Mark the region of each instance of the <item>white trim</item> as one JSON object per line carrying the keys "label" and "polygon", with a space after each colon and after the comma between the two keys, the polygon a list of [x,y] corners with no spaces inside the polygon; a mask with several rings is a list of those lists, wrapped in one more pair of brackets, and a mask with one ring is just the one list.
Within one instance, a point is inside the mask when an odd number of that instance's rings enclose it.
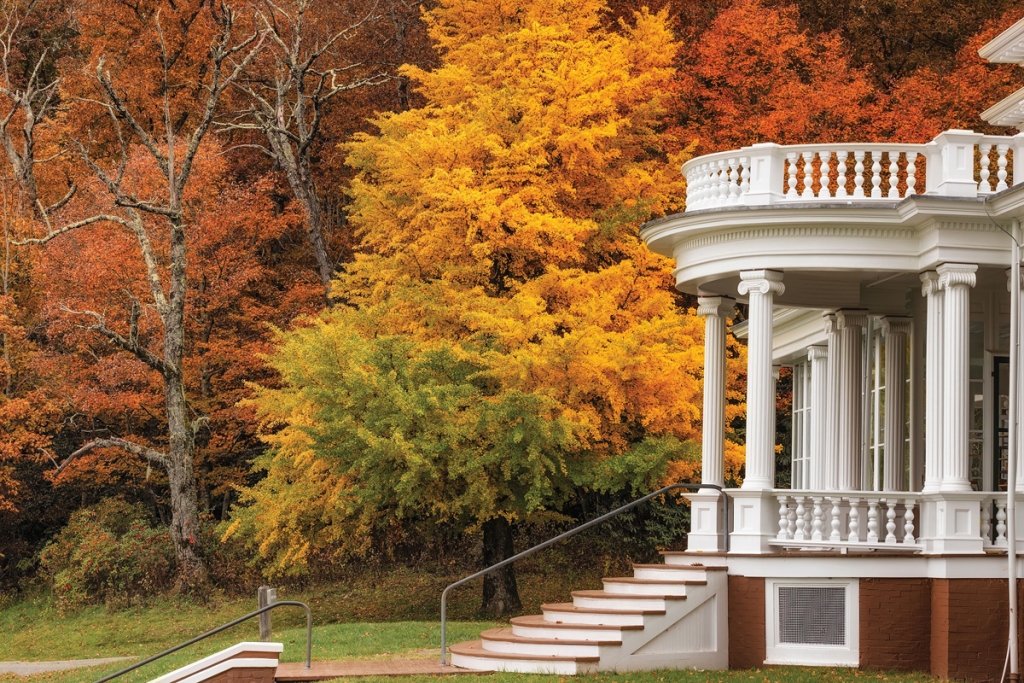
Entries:
{"label": "white trim", "polygon": [[[878,553],[858,556],[825,556],[809,550],[805,556],[764,554],[739,556],[730,554],[727,559],[728,574],[764,578],[772,577],[793,579],[841,577],[874,578],[989,579],[1005,580],[1007,576],[1006,555],[937,556]],[[1018,571],[1024,576],[1024,556],[1018,562]]]}
{"label": "white trim", "polygon": [[[170,683],[176,681],[184,683],[183,679],[234,657],[243,652],[263,652],[280,654],[283,650],[283,643],[253,642],[241,642],[211,655],[152,680],[150,683]],[[259,661],[272,662],[276,668],[278,658],[266,658]],[[240,659],[239,661],[256,661],[247,659]]]}
{"label": "white trim", "polygon": [[[765,578],[766,612],[766,655],[765,664],[778,665],[832,666],[848,666],[857,667],[859,663],[859,579],[794,579]],[[790,587],[841,587],[845,589],[845,646],[779,643],[777,630],[779,613],[778,589],[783,586]]]}

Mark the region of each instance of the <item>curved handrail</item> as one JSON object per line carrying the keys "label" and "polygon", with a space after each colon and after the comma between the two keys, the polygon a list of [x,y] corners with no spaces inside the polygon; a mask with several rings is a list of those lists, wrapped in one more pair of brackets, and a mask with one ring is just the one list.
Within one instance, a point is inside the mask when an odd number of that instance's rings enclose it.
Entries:
{"label": "curved handrail", "polygon": [[502,561],[453,583],[444,589],[441,598],[441,666],[447,666],[446,631],[446,602],[449,591],[468,582],[492,572],[545,548],[555,543],[599,524],[655,497],[680,488],[692,490],[708,488],[721,492],[725,499],[723,520],[725,531],[725,548],[728,552],[729,507],[728,495],[722,487],[709,484],[678,483],[667,486],[624,505],[601,516],[519,553]]}
{"label": "curved handrail", "polygon": [[195,643],[278,607],[287,606],[299,606],[305,610],[307,621],[307,635],[305,668],[311,670],[312,618],[310,609],[305,603],[297,601],[279,601],[250,613],[171,648],[150,657],[142,661],[95,681],[94,683],[104,683],[118,677],[135,670]]}

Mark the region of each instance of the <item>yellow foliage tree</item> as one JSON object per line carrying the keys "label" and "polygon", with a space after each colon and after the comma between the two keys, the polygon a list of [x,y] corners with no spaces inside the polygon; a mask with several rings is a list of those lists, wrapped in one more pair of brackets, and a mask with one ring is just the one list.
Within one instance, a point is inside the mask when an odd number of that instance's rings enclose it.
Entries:
{"label": "yellow foliage tree", "polygon": [[[376,119],[379,135],[362,135],[347,148],[354,169],[351,218],[362,239],[363,252],[347,267],[334,291],[350,305],[326,314],[313,328],[286,334],[275,364],[285,381],[280,389],[263,389],[255,400],[273,450],[257,464],[268,476],[244,495],[251,506],[237,514],[234,529],[245,529],[280,571],[302,561],[314,547],[332,542],[357,547],[378,516],[419,516],[483,528],[486,565],[512,554],[511,525],[558,508],[576,488],[637,489],[661,483],[672,460],[693,460],[699,425],[703,324],[674,292],[670,261],[648,252],[637,236],[642,221],[680,209],[683,187],[678,168],[689,150],[664,128],[676,49],[665,13],[643,12],[609,29],[601,0],[443,0],[425,16],[444,63],[433,72],[405,66],[427,105]],[[511,567],[484,582],[484,609],[497,614],[518,608],[518,597]]]}

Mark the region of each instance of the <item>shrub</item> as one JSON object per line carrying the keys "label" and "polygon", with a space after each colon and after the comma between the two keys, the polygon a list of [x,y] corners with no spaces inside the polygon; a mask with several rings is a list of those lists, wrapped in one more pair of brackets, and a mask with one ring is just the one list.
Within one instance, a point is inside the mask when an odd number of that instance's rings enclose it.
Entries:
{"label": "shrub", "polygon": [[53,590],[58,608],[64,612],[87,604],[104,603],[111,609],[124,607],[168,588],[173,574],[174,553],[168,530],[153,526],[142,506],[114,498],[75,512],[67,525],[41,552],[40,565]]}

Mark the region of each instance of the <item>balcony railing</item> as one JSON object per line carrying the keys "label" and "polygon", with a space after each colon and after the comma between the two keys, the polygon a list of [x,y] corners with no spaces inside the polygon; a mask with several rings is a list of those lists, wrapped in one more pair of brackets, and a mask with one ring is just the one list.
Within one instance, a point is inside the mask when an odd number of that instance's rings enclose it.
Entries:
{"label": "balcony railing", "polygon": [[687,211],[736,206],[752,206],[806,202],[895,202],[915,194],[958,197],[977,197],[996,193],[1013,186],[1013,179],[1024,174],[1024,136],[988,136],[968,131],[951,130],[941,134],[927,144],[840,143],[825,145],[780,145],[766,143],[694,158],[682,166],[687,182]]}
{"label": "balcony railing", "polygon": [[[920,540],[922,494],[910,492],[885,492],[863,491],[848,492],[824,491],[778,490],[774,495],[778,505],[776,538],[768,545],[782,548],[876,550],[919,552],[925,549]],[[1003,549],[1007,547],[1005,493],[973,493],[981,525],[974,531],[981,540],[983,549]]]}

